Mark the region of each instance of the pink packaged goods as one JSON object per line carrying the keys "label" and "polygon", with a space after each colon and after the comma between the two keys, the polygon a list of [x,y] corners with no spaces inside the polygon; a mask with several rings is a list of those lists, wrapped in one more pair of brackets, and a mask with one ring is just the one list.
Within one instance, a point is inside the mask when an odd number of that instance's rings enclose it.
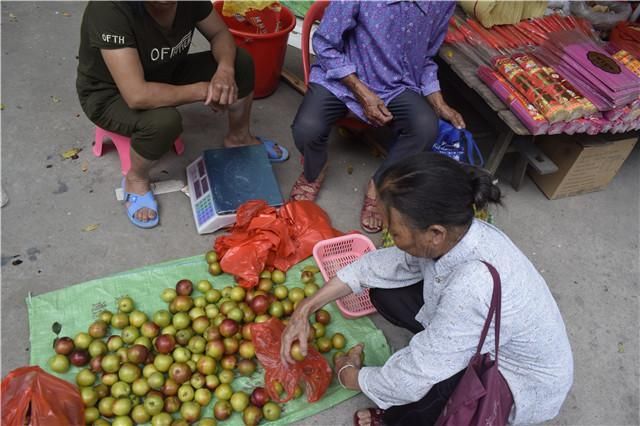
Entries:
{"label": "pink packaged goods", "polygon": [[640,78],[624,65],[615,59],[590,38],[578,31],[561,31],[553,34],[552,38],[536,49],[535,56],[541,59],[569,81],[601,111],[605,111],[624,106],[636,99],[640,93]]}
{"label": "pink packaged goods", "polygon": [[565,128],[567,123],[563,121],[559,122],[558,122],[551,124],[546,134],[553,135],[559,134],[563,133],[564,129]]}

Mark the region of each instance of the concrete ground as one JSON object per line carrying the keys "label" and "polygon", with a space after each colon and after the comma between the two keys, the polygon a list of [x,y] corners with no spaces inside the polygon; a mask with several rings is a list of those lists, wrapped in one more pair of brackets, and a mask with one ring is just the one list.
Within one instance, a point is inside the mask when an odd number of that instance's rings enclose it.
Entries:
{"label": "concrete ground", "polygon": [[[76,98],[74,85],[79,29],[84,3],[41,2],[0,3],[2,29],[2,186],[11,200],[2,210],[2,376],[29,361],[28,320],[24,300],[28,293],[40,294],[81,282],[160,262],[202,253],[212,246],[213,236],[196,234],[188,200],[179,192],[160,196],[161,226],[151,231],[136,229],[128,221],[112,193],[120,181],[118,157],[113,151],[98,159],[91,152],[93,126],[83,115]],[[575,384],[559,416],[548,424],[579,425],[639,425],[638,318],[639,189],[640,151],[637,147],[606,191],[549,202],[528,178],[519,193],[502,183],[506,205],[495,212],[496,222],[532,260],[546,278],[564,316],[575,357]],[[331,149],[330,173],[319,201],[339,229],[346,230],[358,228],[359,202],[365,182],[379,162],[363,144],[336,140]],[[255,133],[276,139],[292,152],[290,161],[273,167],[285,195],[300,171],[299,158],[288,130],[302,96],[283,83],[272,97],[255,102],[252,124]],[[184,156],[166,155],[153,170],[155,179],[183,178],[184,167],[205,148],[221,146],[226,126],[224,117],[214,115],[200,104],[183,107],[186,148]],[[372,404],[363,396],[359,396],[299,424],[349,425],[354,410]],[[374,319],[396,349],[404,345],[410,337],[374,315]],[[300,74],[299,53],[290,48],[286,67]],[[73,147],[82,148],[77,160],[62,160],[60,153]],[[509,157],[498,175],[507,183]],[[81,230],[92,223],[100,226],[90,233]],[[200,39],[194,47],[205,47]]]}

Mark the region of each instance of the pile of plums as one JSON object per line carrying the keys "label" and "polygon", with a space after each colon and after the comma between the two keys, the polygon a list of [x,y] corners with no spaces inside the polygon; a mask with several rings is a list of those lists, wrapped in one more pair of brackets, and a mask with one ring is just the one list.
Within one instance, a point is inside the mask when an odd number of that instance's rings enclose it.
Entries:
{"label": "pile of plums", "polygon": [[[102,311],[86,332],[78,332],[74,338],[64,337],[56,339],[54,346],[55,354],[49,360],[50,369],[58,373],[66,373],[72,365],[79,368],[75,380],[85,407],[85,424],[100,426],[111,424],[117,426],[149,423],[153,426],[179,426],[197,422],[202,426],[211,426],[227,419],[235,412],[241,413],[245,425],[257,425],[263,419],[271,421],[280,418],[281,406],[271,401],[264,387],[257,387],[250,393],[234,389],[233,382],[237,377],[253,375],[258,367],[251,331],[251,324],[266,321],[272,317],[280,318],[286,323],[300,301],[314,294],[319,288],[315,281],[316,267],[306,266],[300,277],[301,287],[285,287],[286,274],[278,270],[262,272],[257,287],[248,290],[239,286],[229,286],[216,290],[208,279],[195,283],[183,278],[172,288],[163,289],[160,296],[168,306],[149,315],[140,310],[128,295],[119,299],[117,312]],[[325,329],[332,319],[327,310],[319,310],[313,319],[309,341],[322,353],[343,349],[346,343],[344,335],[338,333],[328,336]],[[211,275],[221,274],[217,253],[210,251],[205,256]],[[297,343],[292,346],[292,358],[303,360]],[[213,412],[204,412],[213,400]],[[302,390],[297,387],[295,398],[302,396]],[[282,384],[276,383],[276,388],[282,393]]]}

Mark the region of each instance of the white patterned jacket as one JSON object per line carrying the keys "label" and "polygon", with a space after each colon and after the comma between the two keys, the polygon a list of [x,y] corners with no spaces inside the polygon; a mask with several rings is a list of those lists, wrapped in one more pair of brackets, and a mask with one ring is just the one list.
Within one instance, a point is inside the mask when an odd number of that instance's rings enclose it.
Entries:
{"label": "white patterned jacket", "polygon": [[[515,402],[509,421],[518,424],[539,423],[556,416],[571,386],[573,379],[573,358],[564,323],[555,301],[543,278],[527,258],[503,232],[482,221],[474,220],[468,231],[455,247],[437,261],[414,257],[394,247],[371,252],[338,272],[337,276],[357,293],[365,287],[380,288],[399,288],[424,280],[424,305],[415,317],[426,329],[413,336],[408,346],[394,353],[382,367],[362,367],[358,379],[363,392],[381,408],[408,404],[423,398],[433,385],[448,378],[466,367],[476,348],[490,304],[493,282],[487,267],[479,261],[484,260],[492,264],[500,274],[502,285],[502,312],[499,353],[499,368],[509,385]],[[494,356],[494,333],[492,325],[481,353],[489,352]]]}

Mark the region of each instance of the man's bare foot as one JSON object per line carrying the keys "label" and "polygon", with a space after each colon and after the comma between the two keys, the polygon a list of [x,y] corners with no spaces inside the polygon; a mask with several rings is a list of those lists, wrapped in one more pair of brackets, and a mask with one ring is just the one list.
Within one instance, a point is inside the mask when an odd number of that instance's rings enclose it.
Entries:
{"label": "man's bare foot", "polygon": [[[260,140],[255,137],[251,135],[248,135],[242,138],[238,138],[226,136],[223,143],[225,148],[230,148],[243,146],[263,144]],[[282,157],[282,151],[279,145],[275,143],[274,148],[277,157]]]}
{"label": "man's bare foot", "polygon": [[[123,190],[132,194],[143,195],[150,190],[150,184],[148,179],[143,179],[136,176],[129,172],[125,179],[125,187]],[[157,211],[144,207],[135,212],[135,217],[139,220],[146,222],[152,220],[157,216]],[[128,208],[131,203],[127,201],[126,205]]]}

